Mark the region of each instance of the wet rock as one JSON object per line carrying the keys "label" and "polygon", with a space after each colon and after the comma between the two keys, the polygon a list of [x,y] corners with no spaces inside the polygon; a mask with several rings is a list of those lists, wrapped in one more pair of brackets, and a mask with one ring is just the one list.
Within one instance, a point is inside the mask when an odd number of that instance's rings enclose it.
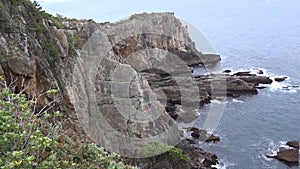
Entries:
{"label": "wet rock", "polygon": [[283,162],[289,166],[292,166],[299,165],[299,154],[298,150],[292,149],[288,149],[290,150],[283,150],[278,152],[276,156],[271,156],[271,158],[274,158],[279,160]]}
{"label": "wet rock", "polygon": [[255,85],[251,84],[248,83],[243,80],[236,78],[228,78],[226,83],[227,91],[227,96],[230,96],[234,97],[239,96],[243,94],[257,94],[258,92],[255,87]]}
{"label": "wet rock", "polygon": [[274,80],[277,82],[282,82],[286,80],[288,78],[286,77],[276,77]]}
{"label": "wet rock", "polygon": [[238,72],[232,75],[235,76],[255,76],[253,74],[249,74],[252,72],[248,71],[243,71],[245,72]]}
{"label": "wet rock", "polygon": [[259,70],[255,73],[259,74],[263,74],[265,73],[261,70]]}
{"label": "wet rock", "polygon": [[220,137],[218,136],[216,136],[212,134],[207,133],[207,131],[205,130],[194,130],[191,134],[191,136],[198,139],[202,141],[209,142],[215,142],[220,141]]}
{"label": "wet rock", "polygon": [[265,86],[256,86],[256,89],[264,89],[268,87]]}
{"label": "wet rock", "polygon": [[198,131],[200,129],[195,127],[191,127],[186,130],[188,131]]}
{"label": "wet rock", "polygon": [[187,140],[189,144],[196,144],[196,141],[192,139],[186,138],[186,142]]}
{"label": "wet rock", "polygon": [[300,145],[298,141],[288,141],[287,144],[288,146],[298,149],[300,148]]}
{"label": "wet rock", "polygon": [[216,142],[220,141],[220,137],[218,136],[212,135],[208,137],[209,138],[204,141],[206,142]]}
{"label": "wet rock", "polygon": [[231,70],[224,70],[223,73],[231,73]]}
{"label": "wet rock", "polygon": [[262,76],[240,76],[242,77],[237,77],[240,79],[245,81],[246,82],[251,83],[256,85],[259,84],[271,84],[273,82],[272,79],[268,78],[270,77]]}

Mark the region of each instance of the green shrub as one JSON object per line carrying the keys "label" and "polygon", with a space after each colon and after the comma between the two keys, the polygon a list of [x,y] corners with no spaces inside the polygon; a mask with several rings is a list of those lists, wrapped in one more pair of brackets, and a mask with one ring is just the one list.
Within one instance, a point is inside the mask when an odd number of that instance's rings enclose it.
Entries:
{"label": "green shrub", "polygon": [[182,150],[173,146],[170,146],[166,144],[157,142],[152,142],[154,143],[151,143],[142,150],[142,155],[146,157],[149,157],[145,159],[152,165],[153,165],[161,160],[166,159],[172,163],[173,164],[184,166],[188,166],[191,161],[190,157],[182,152]]}

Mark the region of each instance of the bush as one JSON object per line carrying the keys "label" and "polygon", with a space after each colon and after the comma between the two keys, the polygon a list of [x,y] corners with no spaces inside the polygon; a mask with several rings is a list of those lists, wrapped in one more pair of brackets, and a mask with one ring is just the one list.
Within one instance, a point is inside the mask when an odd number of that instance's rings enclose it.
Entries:
{"label": "bush", "polygon": [[[45,109],[46,111],[35,112],[35,106],[37,99],[28,99],[25,94],[15,94],[2,82],[4,86],[0,86],[0,167],[1,169],[20,168],[18,169],[29,168],[45,169],[49,168],[53,169],[66,168],[96,168],[123,169],[132,167],[124,165],[120,160],[120,156],[116,154],[110,154],[103,149],[91,143],[81,143],[68,138],[64,133],[61,126],[64,124],[64,116],[59,111],[51,111],[51,109]],[[58,90],[52,89],[44,94],[50,95],[57,94]],[[1,76],[0,80],[4,80]]]}
{"label": "bush", "polygon": [[177,166],[183,166],[183,168],[184,168],[190,164],[191,160],[189,156],[185,154],[183,154],[182,150],[173,146],[170,146],[162,143],[156,142],[152,142],[154,143],[151,143],[142,150],[142,155],[146,157],[148,156],[149,157],[145,159],[151,164],[149,165],[155,165],[156,163],[165,159],[169,161],[171,163],[176,165]]}

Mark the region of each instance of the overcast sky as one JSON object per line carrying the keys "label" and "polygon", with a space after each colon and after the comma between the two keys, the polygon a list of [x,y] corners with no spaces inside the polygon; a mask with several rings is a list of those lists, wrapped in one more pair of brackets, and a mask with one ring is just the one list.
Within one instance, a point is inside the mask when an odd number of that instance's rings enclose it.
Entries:
{"label": "overcast sky", "polygon": [[[248,41],[249,37],[249,31],[257,32],[257,35],[262,34],[267,36],[269,32],[273,31],[278,26],[283,24],[290,27],[284,27],[280,31],[278,27],[278,32],[282,32],[292,26],[297,26],[296,21],[299,20],[300,8],[300,0],[37,0],[42,5],[43,9],[52,14],[60,14],[69,18],[86,19],[92,19],[98,22],[103,22],[107,21],[114,22],[125,18],[135,13],[150,12],[174,12],[177,17],[186,21],[202,32],[211,40],[215,46],[229,44],[230,40],[225,38],[236,39],[234,43],[241,43],[238,41]],[[231,36],[223,36],[225,33]]]}
{"label": "overcast sky", "polygon": [[38,0],[45,10],[50,13],[54,14],[58,13],[71,18],[91,18],[99,22],[110,21],[116,21],[123,18],[128,16],[134,13],[149,12],[164,12],[166,11],[175,12],[175,15],[183,19],[193,23],[197,22],[197,19],[204,18],[208,18],[213,16],[218,17],[218,13],[222,12],[222,16],[227,16],[235,8],[245,8],[245,12],[253,11],[252,8],[255,8],[255,5],[261,5],[266,4],[275,3],[280,0],[258,0],[262,3],[246,3],[252,1],[246,0],[242,0],[244,5],[241,5],[241,3],[234,3],[240,0]]}

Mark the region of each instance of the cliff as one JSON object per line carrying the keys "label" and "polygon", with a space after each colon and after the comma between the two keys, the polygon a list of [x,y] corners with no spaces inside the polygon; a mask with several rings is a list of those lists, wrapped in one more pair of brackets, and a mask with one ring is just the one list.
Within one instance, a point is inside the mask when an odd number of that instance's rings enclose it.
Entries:
{"label": "cliff", "polygon": [[[42,11],[39,7],[26,0],[18,1],[0,0],[1,13],[0,38],[0,56],[1,60],[0,73],[9,82],[16,81],[16,90],[24,89],[28,97],[35,96],[40,96],[42,92],[55,88],[59,89],[62,100],[54,105],[72,120],[70,124],[76,125],[68,129],[70,134],[78,135],[82,138],[87,137],[111,151],[132,157],[140,156],[140,150],[150,142],[161,141],[174,145],[181,141],[176,121],[192,122],[196,117],[195,112],[201,105],[209,103],[211,99],[226,95],[226,87],[228,88],[227,95],[236,95],[246,93],[257,93],[255,85],[264,81],[271,82],[265,77],[242,76],[218,75],[207,75],[192,77],[192,71],[194,66],[204,67],[209,64],[213,64],[220,61],[220,55],[206,55],[197,50],[192,40],[189,36],[187,28],[171,13],[133,14],[129,19],[114,23],[96,23],[91,20],[72,20],[61,17],[54,17]],[[192,166],[196,168],[207,167],[217,162],[215,156],[202,150],[189,147],[186,143],[182,143],[181,148],[192,157]],[[211,79],[216,77],[227,81],[221,93],[213,95]],[[53,98],[43,95],[38,104],[40,106],[53,101]]]}

